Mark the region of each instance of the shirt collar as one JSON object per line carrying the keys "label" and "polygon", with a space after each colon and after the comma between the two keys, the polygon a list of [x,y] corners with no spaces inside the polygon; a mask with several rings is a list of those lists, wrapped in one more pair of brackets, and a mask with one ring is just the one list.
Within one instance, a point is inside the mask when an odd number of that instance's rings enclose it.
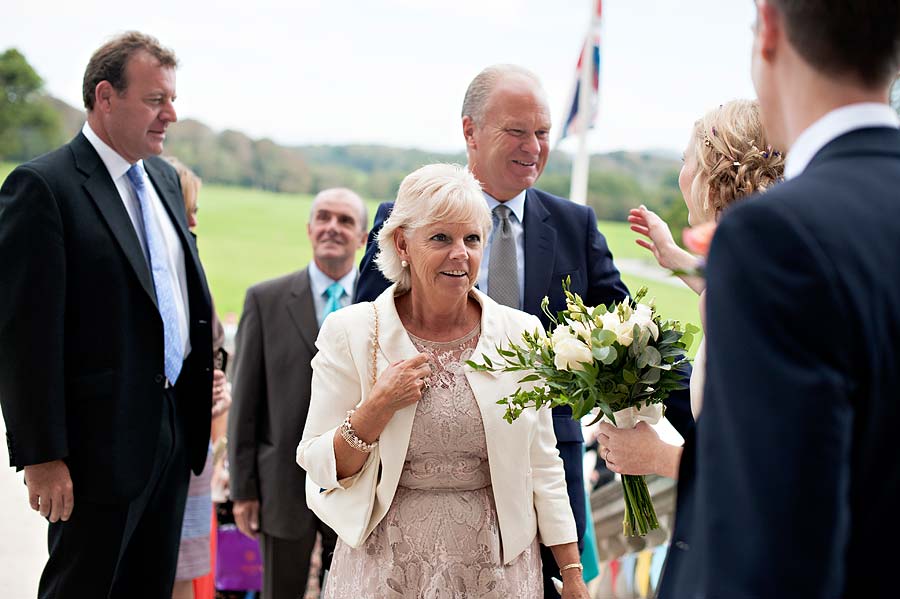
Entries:
{"label": "shirt collar", "polygon": [[502,203],[507,206],[516,217],[519,223],[523,223],[525,198],[526,196],[527,189],[520,192],[520,193],[509,200],[505,202],[501,202],[494,198],[486,192],[484,193],[488,206],[489,210],[493,211],[494,208]]}
{"label": "shirt collar", "polygon": [[[81,131],[97,152],[105,166],[114,182],[124,175],[132,165],[107,144],[95,133],[87,121],[86,121]],[[143,160],[138,160],[137,162],[143,171]]]}
{"label": "shirt collar", "polygon": [[352,297],[357,274],[357,269],[353,268],[345,275],[337,281],[335,281],[320,270],[313,259],[309,264],[308,268],[312,290],[316,296],[323,296],[331,285],[336,282],[341,286],[348,297]]}
{"label": "shirt collar", "polygon": [[790,179],[801,174],[820,150],[837,137],[854,130],[873,127],[887,127],[896,128],[900,127],[900,120],[894,110],[885,104],[875,103],[857,103],[835,109],[826,114],[803,131],[788,151],[785,166],[785,180]]}

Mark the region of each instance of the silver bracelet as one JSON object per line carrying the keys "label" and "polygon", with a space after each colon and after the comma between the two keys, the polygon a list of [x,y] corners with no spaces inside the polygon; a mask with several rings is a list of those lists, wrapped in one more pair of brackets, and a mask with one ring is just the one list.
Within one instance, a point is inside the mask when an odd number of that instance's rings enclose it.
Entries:
{"label": "silver bracelet", "polygon": [[349,446],[358,451],[364,453],[370,453],[379,445],[377,440],[372,443],[368,443],[357,436],[356,432],[352,428],[350,419],[355,410],[349,410],[339,430],[342,438],[346,441]]}

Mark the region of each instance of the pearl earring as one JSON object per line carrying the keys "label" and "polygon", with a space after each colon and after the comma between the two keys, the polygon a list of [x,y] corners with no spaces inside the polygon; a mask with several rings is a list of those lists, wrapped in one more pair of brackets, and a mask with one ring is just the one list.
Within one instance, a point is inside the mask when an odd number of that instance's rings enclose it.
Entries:
{"label": "pearl earring", "polygon": [[401,264],[402,268],[407,268],[409,264],[408,263],[406,260],[401,260]]}

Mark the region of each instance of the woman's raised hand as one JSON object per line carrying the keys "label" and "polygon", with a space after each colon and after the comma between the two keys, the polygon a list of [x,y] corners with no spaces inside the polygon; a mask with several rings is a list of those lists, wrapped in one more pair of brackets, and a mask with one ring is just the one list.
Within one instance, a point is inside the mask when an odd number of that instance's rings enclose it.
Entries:
{"label": "woman's raised hand", "polygon": [[650,240],[636,238],[636,243],[652,252],[659,265],[670,270],[690,268],[695,260],[689,254],[677,246],[667,224],[655,213],[642,205],[638,208],[631,209],[627,220],[631,223],[630,229]]}
{"label": "woman's raised hand", "polygon": [[372,390],[371,400],[375,402],[378,406],[391,414],[409,405],[414,404],[420,400],[428,384],[426,379],[433,373],[426,354],[420,353],[409,359],[395,362],[382,372]]}
{"label": "woman's raised hand", "polygon": [[649,240],[639,238],[635,240],[637,244],[651,251],[659,265],[664,268],[675,271],[684,271],[676,274],[691,288],[699,294],[705,287],[705,279],[689,274],[697,265],[697,258],[677,245],[674,240],[668,225],[654,212],[642,205],[638,208],[631,209],[627,220],[631,223],[631,229]]}

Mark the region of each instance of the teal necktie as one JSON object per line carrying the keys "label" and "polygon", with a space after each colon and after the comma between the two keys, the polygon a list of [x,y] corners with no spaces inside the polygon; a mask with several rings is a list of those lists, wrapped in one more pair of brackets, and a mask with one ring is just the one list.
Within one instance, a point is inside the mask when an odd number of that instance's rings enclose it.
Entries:
{"label": "teal necktie", "polygon": [[344,290],[340,283],[334,282],[326,289],[327,298],[324,310],[323,318],[329,314],[342,308],[340,300],[344,294]]}

